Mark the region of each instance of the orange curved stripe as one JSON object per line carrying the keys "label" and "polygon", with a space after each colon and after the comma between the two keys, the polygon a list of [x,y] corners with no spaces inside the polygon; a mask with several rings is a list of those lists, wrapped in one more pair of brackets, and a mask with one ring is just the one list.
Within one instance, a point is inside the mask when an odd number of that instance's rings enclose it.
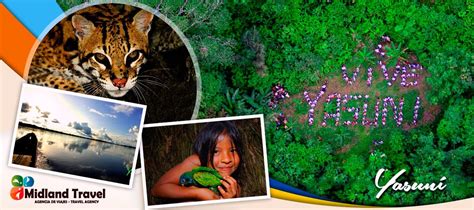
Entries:
{"label": "orange curved stripe", "polygon": [[3,4],[0,4],[0,58],[14,70],[18,74],[23,77],[26,70],[26,66],[30,52],[30,51],[36,40],[32,33],[25,28],[9,11]]}

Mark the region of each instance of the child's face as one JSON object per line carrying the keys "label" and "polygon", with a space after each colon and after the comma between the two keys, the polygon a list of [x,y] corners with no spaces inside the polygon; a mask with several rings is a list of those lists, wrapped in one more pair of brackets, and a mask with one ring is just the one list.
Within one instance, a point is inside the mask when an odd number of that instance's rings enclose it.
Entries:
{"label": "child's face", "polygon": [[229,136],[225,134],[220,134],[217,141],[216,147],[213,154],[212,163],[215,169],[223,176],[229,176],[236,171],[238,167],[240,162],[240,158],[234,145],[232,140]]}

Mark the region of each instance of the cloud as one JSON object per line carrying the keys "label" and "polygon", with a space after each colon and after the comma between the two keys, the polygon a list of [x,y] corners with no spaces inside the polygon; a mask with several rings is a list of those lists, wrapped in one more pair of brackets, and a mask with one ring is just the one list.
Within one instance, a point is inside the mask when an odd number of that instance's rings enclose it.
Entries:
{"label": "cloud", "polygon": [[115,115],[110,114],[106,114],[104,115],[112,118],[117,118],[117,116]]}
{"label": "cloud", "polygon": [[73,128],[82,133],[86,135],[91,136],[92,134],[92,129],[89,127],[87,122],[81,122],[83,123],[76,122],[72,122],[72,124],[70,123]]}
{"label": "cloud", "polygon": [[28,123],[31,121],[26,117],[21,117],[19,121],[21,122],[25,122]]}
{"label": "cloud", "polygon": [[92,108],[90,108],[89,111],[93,113],[97,114],[103,117],[106,117],[117,118],[116,115],[109,114],[100,112]]}
{"label": "cloud", "polygon": [[108,135],[107,130],[106,128],[103,128],[99,129],[96,135],[97,135],[97,138],[103,140],[108,141],[112,141],[112,138]]}
{"label": "cloud", "polygon": [[25,113],[30,111],[32,107],[27,103],[25,102],[26,103],[22,103],[21,109],[22,110],[20,111]]}
{"label": "cloud", "polygon": [[91,108],[90,110],[89,108],[89,112],[91,112],[99,115],[103,117],[104,117],[104,114],[96,110]]}
{"label": "cloud", "polygon": [[80,153],[84,152],[83,151],[88,149],[90,145],[91,141],[76,141],[67,145],[68,150],[73,151]]}
{"label": "cloud", "polygon": [[129,133],[135,136],[137,136],[139,131],[138,126],[135,125],[129,129]]}
{"label": "cloud", "polygon": [[127,115],[130,115],[134,110],[134,108],[130,106],[118,104],[116,105],[111,107],[114,111],[119,113],[123,113]]}
{"label": "cloud", "polygon": [[42,116],[40,117],[44,118],[48,118],[50,114],[50,112],[44,111],[45,112],[41,112],[41,113]]}

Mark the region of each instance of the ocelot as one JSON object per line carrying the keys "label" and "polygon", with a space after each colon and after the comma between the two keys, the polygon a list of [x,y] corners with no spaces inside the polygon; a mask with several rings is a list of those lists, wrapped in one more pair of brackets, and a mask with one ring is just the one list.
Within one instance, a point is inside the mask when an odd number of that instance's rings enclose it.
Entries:
{"label": "ocelot", "polygon": [[126,5],[118,6],[109,4],[90,7],[79,11],[61,21],[46,35],[38,47],[33,58],[29,71],[28,82],[34,84],[83,93],[116,98],[123,96],[136,85],[141,66],[146,63],[149,50],[149,40],[148,35],[154,15],[147,11]]}

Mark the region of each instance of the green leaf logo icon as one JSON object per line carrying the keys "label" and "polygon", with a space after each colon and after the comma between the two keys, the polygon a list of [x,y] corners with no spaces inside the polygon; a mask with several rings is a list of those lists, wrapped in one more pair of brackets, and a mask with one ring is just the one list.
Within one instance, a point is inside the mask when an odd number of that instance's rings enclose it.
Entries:
{"label": "green leaf logo icon", "polygon": [[19,175],[16,175],[12,177],[11,184],[15,187],[19,187],[23,186],[23,177]]}

